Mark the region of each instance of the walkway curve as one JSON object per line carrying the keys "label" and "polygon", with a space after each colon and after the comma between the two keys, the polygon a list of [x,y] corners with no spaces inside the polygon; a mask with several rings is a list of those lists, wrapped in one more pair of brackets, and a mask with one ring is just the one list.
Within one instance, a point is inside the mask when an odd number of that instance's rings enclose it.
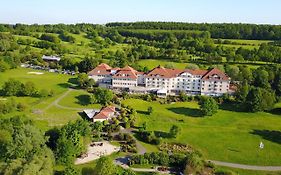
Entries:
{"label": "walkway curve", "polygon": [[211,162],[215,164],[216,165],[228,167],[233,168],[249,170],[264,171],[281,171],[281,166],[264,166],[250,165],[240,164],[225,162],[213,160],[208,160]]}
{"label": "walkway curve", "polygon": [[85,110],[85,108],[77,108],[65,106],[60,105],[59,102],[65,97],[72,91],[74,91],[74,89],[70,88],[68,90],[54,101],[47,106],[44,110],[45,111],[51,107],[54,106],[58,107],[58,108],[70,110],[81,111]]}
{"label": "walkway curve", "polygon": [[[281,166],[265,166],[249,165],[233,163],[226,162],[213,160],[208,160],[211,162],[215,164],[215,165],[233,168],[249,170],[264,171],[281,171]],[[62,109],[75,110],[77,111],[84,110],[83,108],[76,108],[64,106],[63,106],[58,103],[72,91],[75,90],[70,88],[66,92],[54,101],[47,106],[44,110],[46,110],[53,106],[55,106]],[[139,154],[143,154],[146,153],[146,149],[136,140],[136,141],[138,152]],[[152,172],[157,172],[157,170],[153,169],[132,168],[131,168],[133,171]],[[133,133],[132,130],[126,129],[122,132],[125,133],[127,133],[132,135],[133,137]]]}

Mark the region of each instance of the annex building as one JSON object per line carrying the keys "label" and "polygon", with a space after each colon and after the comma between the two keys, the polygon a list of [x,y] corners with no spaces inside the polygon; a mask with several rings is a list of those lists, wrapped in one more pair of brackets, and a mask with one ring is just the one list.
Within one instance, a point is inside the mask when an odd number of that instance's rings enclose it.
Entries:
{"label": "annex building", "polygon": [[220,96],[226,93],[230,93],[230,78],[223,72],[218,69],[214,68],[210,70],[197,70],[185,69],[187,70],[173,69],[166,68],[159,66],[147,72],[140,72],[136,70],[129,66],[122,68],[113,68],[106,64],[102,63],[88,73],[89,78],[94,79],[98,84],[100,86],[108,88],[122,90],[126,90],[133,93],[156,93],[161,96],[172,95],[176,95],[180,92],[184,92],[191,95],[199,95],[197,94],[212,96]]}

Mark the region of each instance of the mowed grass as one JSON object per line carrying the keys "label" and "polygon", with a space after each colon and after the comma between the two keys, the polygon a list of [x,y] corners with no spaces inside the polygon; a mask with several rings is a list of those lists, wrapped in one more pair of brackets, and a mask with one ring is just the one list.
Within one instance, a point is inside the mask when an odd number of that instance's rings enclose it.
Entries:
{"label": "mowed grass", "polygon": [[[147,122],[148,130],[154,131],[169,132],[170,127],[174,124],[178,125],[181,129],[181,132],[177,139],[163,138],[164,141],[173,142],[178,142],[192,145],[195,148],[200,150],[205,156],[208,159],[239,163],[258,165],[281,165],[281,142],[276,139],[280,139],[281,125],[281,119],[280,115],[275,115],[263,112],[259,113],[251,113],[220,110],[218,113],[211,117],[199,117],[198,104],[195,102],[188,102],[162,105],[157,102],[148,102],[136,99],[129,99],[124,101],[124,103],[131,106],[137,110],[137,125],[141,125],[143,122]],[[151,116],[145,114],[149,106],[152,106],[154,110]],[[265,148],[263,150],[259,149],[259,144],[261,141],[265,144]],[[270,134],[275,134],[275,138]]]}
{"label": "mowed grass", "polygon": [[[1,88],[5,81],[6,81],[11,78],[18,80],[24,83],[29,81],[33,82],[38,89],[41,89],[54,90],[56,94],[59,94],[65,91],[69,85],[68,82],[67,84],[68,79],[72,76],[53,73],[49,73],[49,72],[31,69],[22,68],[19,68],[15,69],[9,70],[3,73],[0,73],[0,87],[1,85]],[[39,72],[43,73],[42,75],[30,74],[29,73],[31,72]]]}
{"label": "mowed grass", "polygon": [[[30,69],[22,68],[12,69],[0,74],[0,86],[2,87],[5,81],[11,78],[18,80],[24,83],[29,81],[34,83],[38,90],[44,89],[49,90],[53,90],[55,93],[53,97],[44,98],[30,97],[3,97],[7,99],[12,98],[17,102],[20,102],[27,105],[27,109],[23,112],[15,112],[5,115],[5,117],[11,117],[17,115],[25,115],[29,117],[33,118],[40,128],[44,130],[54,126],[59,126],[65,124],[70,121],[76,120],[80,117],[77,110],[72,110],[59,108],[53,104],[54,101],[68,91],[68,87],[72,85],[68,83],[69,78],[72,78],[72,76],[53,73],[49,73],[49,72]],[[42,75],[28,74],[31,72],[42,72]],[[71,100],[66,96],[67,103],[71,104]],[[79,93],[84,94],[84,91],[78,91],[77,96],[79,96]],[[64,104],[63,99],[60,101]],[[83,106],[79,106],[82,108]]]}
{"label": "mowed grass", "polygon": [[91,94],[83,90],[73,90],[65,97],[59,102],[59,105],[66,106],[64,107],[77,108],[85,108],[83,109],[90,108],[94,108],[98,109],[102,107],[100,104],[90,104],[89,97],[90,99]]}
{"label": "mowed grass", "polygon": [[229,171],[229,170],[236,173],[236,174],[241,175],[280,175],[281,173],[281,172],[277,172],[261,171],[247,170],[239,169],[231,168],[216,166],[216,169],[219,170]]}
{"label": "mowed grass", "polygon": [[173,65],[174,68],[182,69],[186,69],[184,68],[189,64],[187,63],[179,63],[170,61],[162,60],[148,59],[144,59],[139,61],[138,62],[139,65],[148,67],[148,69],[152,69],[160,65],[162,66],[169,65]]}
{"label": "mowed grass", "polygon": [[241,44],[256,45],[260,45],[264,43],[268,43],[273,41],[267,40],[250,40],[236,39],[225,39],[227,40]]}

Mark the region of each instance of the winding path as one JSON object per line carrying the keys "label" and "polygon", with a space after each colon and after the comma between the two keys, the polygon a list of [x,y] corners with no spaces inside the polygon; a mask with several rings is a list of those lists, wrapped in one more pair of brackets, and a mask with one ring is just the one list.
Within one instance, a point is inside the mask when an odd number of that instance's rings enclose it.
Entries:
{"label": "winding path", "polygon": [[[233,168],[249,170],[262,171],[281,171],[281,166],[265,166],[249,165],[233,163],[226,162],[213,160],[208,160],[211,162],[215,164],[215,165]],[[63,106],[58,103],[72,91],[75,89],[69,88],[68,90],[45,108],[44,107],[44,111],[49,109],[50,107],[55,106],[62,109],[72,110],[79,111],[84,110],[84,108],[78,108]],[[160,172],[156,169],[138,168],[130,168],[134,171],[141,172]],[[136,146],[139,154],[144,154],[146,153],[146,149],[139,143],[137,139],[136,140]],[[124,168],[128,168],[130,167],[123,162],[116,159],[115,162],[115,164],[117,164],[123,167]],[[125,133],[127,133],[133,136],[133,129],[124,129],[120,132]]]}
{"label": "winding path", "polygon": [[45,108],[44,107],[44,111],[48,110],[50,107],[55,106],[62,109],[73,110],[77,111],[81,111],[85,109],[86,108],[78,108],[63,106],[59,104],[60,101],[70,93],[70,92],[75,90],[76,89],[69,88],[69,89],[54,101],[51,103]]}

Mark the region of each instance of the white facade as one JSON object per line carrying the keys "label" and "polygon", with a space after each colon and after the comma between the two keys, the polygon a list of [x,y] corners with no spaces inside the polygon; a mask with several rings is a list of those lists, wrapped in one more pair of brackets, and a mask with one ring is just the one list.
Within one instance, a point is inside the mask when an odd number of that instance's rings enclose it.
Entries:
{"label": "white facade", "polygon": [[[106,71],[100,68],[102,70],[95,70],[96,72],[88,76],[96,81],[96,82],[110,85],[113,88],[128,88],[128,89],[136,87],[136,88],[140,87],[144,88],[146,92],[162,90],[167,91],[167,93],[172,95],[181,92],[185,92],[188,94],[197,94],[213,96],[219,96],[229,92],[230,78],[218,69],[206,70],[185,70],[167,69],[159,66],[147,73],[141,73],[136,71],[132,68],[128,67],[121,69],[115,70],[117,69],[112,70],[106,69]],[[108,65],[102,65],[106,67]]]}
{"label": "white facade", "polygon": [[137,80],[128,78],[112,78],[112,87],[115,88],[123,88],[136,87],[138,84]]}
{"label": "white facade", "polygon": [[112,80],[112,76],[110,75],[89,75],[89,78],[91,78],[95,80],[95,82],[99,84],[99,83],[110,84],[111,84]]}

